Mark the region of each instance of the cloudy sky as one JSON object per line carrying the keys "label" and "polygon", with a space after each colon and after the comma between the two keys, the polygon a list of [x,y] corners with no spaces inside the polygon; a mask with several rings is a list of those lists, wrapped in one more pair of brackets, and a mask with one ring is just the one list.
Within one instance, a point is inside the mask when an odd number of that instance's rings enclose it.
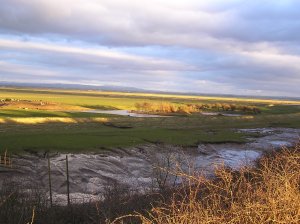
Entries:
{"label": "cloudy sky", "polygon": [[128,86],[154,90],[211,93],[282,96],[300,97],[300,0],[294,0],[164,0],[19,0],[0,0],[0,81],[27,83],[61,83]]}

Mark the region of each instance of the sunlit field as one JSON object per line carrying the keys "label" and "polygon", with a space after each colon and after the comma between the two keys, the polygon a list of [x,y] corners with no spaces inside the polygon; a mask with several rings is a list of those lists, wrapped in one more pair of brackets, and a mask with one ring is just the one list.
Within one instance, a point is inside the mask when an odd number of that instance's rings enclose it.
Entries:
{"label": "sunlit field", "polygon": [[[23,89],[1,88],[0,93],[0,98],[3,102],[0,111],[0,150],[7,149],[11,151],[36,150],[71,151],[97,151],[103,148],[129,146],[151,143],[165,143],[186,146],[190,146],[208,142],[246,142],[245,134],[237,133],[235,129],[244,128],[273,127],[285,127],[300,128],[300,114],[299,101],[287,100],[255,99],[241,98],[188,96],[165,94],[131,93],[103,92],[90,91],[43,89]],[[136,104],[145,102],[155,105],[168,103],[179,107],[189,105],[225,103],[255,107],[259,108],[260,114],[255,114],[241,111],[231,112],[241,114],[241,116],[205,116],[198,112],[192,113],[182,113],[166,114],[169,116],[151,118],[122,116],[102,113],[92,113],[87,111],[96,109],[107,110],[115,109],[136,110]],[[216,112],[216,108],[204,111]]]}

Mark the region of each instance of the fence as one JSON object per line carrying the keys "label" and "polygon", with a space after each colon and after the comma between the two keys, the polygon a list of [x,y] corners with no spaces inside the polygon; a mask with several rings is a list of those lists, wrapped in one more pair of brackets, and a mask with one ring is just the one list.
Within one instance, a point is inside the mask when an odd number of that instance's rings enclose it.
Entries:
{"label": "fence", "polygon": [[10,155],[8,155],[7,150],[3,153],[5,154],[3,155],[0,154],[0,167],[11,168],[12,168],[12,159]]}
{"label": "fence", "polygon": [[[48,161],[48,172],[49,188],[50,204],[51,208],[53,204],[52,188],[51,173],[51,164],[49,155],[49,153],[47,157]],[[68,160],[68,156],[67,154],[65,159],[66,163],[66,169],[67,185],[67,201],[69,207],[70,205],[70,193],[69,176]]]}
{"label": "fence", "polygon": [[[8,171],[7,168],[8,168],[12,170],[16,169],[21,168],[23,167],[19,165],[17,164],[16,163],[13,167],[12,158],[8,153],[6,149],[3,155],[0,152],[0,171]],[[52,183],[51,178],[52,180],[51,173],[51,164],[49,154],[48,157],[48,172],[49,190],[50,204],[51,208],[53,204],[52,189]],[[66,163],[66,170],[67,194],[67,199],[68,207],[71,203],[70,195],[70,191],[69,176],[68,156],[67,154],[65,159]]]}

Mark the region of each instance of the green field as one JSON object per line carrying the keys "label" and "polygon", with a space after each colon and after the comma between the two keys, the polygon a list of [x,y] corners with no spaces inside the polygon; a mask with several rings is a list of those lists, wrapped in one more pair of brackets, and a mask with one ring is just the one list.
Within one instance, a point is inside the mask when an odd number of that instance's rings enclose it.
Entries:
{"label": "green field", "polygon": [[[177,95],[122,93],[87,91],[69,90],[4,88],[0,88],[0,99],[12,99],[58,103],[66,107],[77,106],[87,109],[119,109],[134,110],[136,102],[152,102],[157,103],[166,102],[179,105],[222,102],[256,106],[261,110],[261,114],[244,114],[240,117],[210,116],[205,116],[198,113],[190,114],[177,114],[170,117],[148,118],[139,118],[106,114],[86,113],[78,110],[66,111],[49,110],[0,107],[0,151],[6,150],[13,152],[36,151],[98,151],[104,148],[125,147],[150,143],[164,143],[188,146],[192,146],[202,142],[246,142],[245,134],[237,133],[235,129],[242,128],[273,127],[283,127],[300,128],[300,101],[260,99],[218,97],[183,96]],[[60,118],[59,122],[53,118]]]}

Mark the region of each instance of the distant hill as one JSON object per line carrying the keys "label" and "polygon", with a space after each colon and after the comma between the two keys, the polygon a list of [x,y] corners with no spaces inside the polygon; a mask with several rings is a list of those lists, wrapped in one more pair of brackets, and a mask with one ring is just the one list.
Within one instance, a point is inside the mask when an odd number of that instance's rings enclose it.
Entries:
{"label": "distant hill", "polygon": [[87,85],[81,84],[64,84],[38,83],[28,83],[8,82],[0,82],[0,86],[5,87],[24,87],[31,88],[29,87],[36,88],[46,88],[69,89],[88,90],[92,90],[107,91],[111,91],[130,92],[147,92],[147,90],[137,88],[133,87],[113,86],[104,85],[102,86]]}
{"label": "distant hill", "polygon": [[73,84],[62,84],[40,83],[29,83],[7,82],[0,82],[0,87],[16,87],[35,88],[68,89],[83,90],[106,91],[124,92],[143,93],[156,93],[165,94],[188,95],[203,96],[220,97],[233,97],[248,98],[269,99],[273,99],[300,100],[300,97],[290,97],[278,96],[274,97],[266,96],[239,95],[227,94],[209,94],[205,93],[187,92],[171,92],[155,90],[151,90],[133,87],[118,86],[110,85],[94,86],[96,85]]}

